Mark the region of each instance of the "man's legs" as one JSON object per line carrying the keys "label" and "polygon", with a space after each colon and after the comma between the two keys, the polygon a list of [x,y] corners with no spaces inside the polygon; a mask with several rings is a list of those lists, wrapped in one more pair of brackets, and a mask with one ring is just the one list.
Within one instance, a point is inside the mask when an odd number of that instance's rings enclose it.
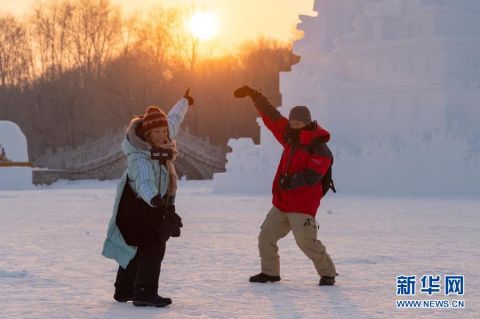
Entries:
{"label": "man's legs", "polygon": [[286,214],[282,212],[275,207],[272,207],[265,219],[258,237],[258,246],[261,259],[261,273],[271,276],[279,276],[280,272],[280,264],[277,244],[278,240],[286,236],[290,230],[290,226]]}
{"label": "man's legs", "polygon": [[336,277],[336,270],[332,260],[326,251],[326,247],[317,239],[317,224],[314,217],[306,214],[296,213],[288,213],[287,216],[297,244],[302,251],[312,260],[317,272],[320,276]]}

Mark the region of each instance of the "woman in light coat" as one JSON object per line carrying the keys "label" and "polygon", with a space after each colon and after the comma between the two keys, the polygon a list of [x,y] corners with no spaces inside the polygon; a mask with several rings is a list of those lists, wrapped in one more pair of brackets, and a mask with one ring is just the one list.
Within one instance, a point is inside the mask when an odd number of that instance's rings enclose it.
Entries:
{"label": "woman in light coat", "polygon": [[[108,258],[113,259],[119,264],[115,285],[114,299],[120,302],[133,301],[134,306],[149,306],[164,307],[172,302],[170,298],[164,298],[158,295],[158,281],[166,244],[159,231],[167,213],[175,214],[173,202],[176,189],[177,176],[172,161],[176,158],[177,151],[174,139],[190,105],[194,104],[188,89],[184,97],[180,99],[167,115],[158,107],[148,107],[143,116],[135,117],[131,120],[121,147],[127,158],[127,169],[122,176],[118,185],[113,210],[113,214],[108,225],[107,236],[104,242],[102,255]],[[152,150],[159,148],[168,151],[172,158],[162,161],[152,159]],[[179,237],[179,228],[175,232]],[[182,226],[180,221],[178,227]]]}

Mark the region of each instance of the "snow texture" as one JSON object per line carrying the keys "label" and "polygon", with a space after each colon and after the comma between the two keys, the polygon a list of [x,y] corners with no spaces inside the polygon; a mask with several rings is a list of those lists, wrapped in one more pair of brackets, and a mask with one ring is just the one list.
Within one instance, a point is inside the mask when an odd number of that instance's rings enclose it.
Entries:
{"label": "snow texture", "polygon": [[[180,182],[177,206],[185,225],[180,238],[168,241],[160,279],[160,294],[173,298],[173,304],[165,309],[136,308],[130,303],[117,303],[112,298],[114,281],[117,265],[100,254],[114,199],[116,182],[61,182],[34,190],[0,192],[0,317],[29,319],[104,318],[301,318],[480,318],[480,277],[478,270],[480,259],[480,220],[478,200],[404,199],[327,195],[317,216],[320,226],[319,234],[336,264],[339,276],[335,287],[319,287],[317,275],[311,262],[299,251],[291,234],[279,242],[282,270],[280,283],[254,284],[248,282],[248,277],[259,272],[257,237],[261,223],[270,207],[271,196],[227,195],[212,193],[212,182]],[[400,274],[465,274],[465,309],[431,310],[396,310],[396,278]],[[440,295],[430,299],[457,299]],[[417,293],[416,299],[427,298]]]}

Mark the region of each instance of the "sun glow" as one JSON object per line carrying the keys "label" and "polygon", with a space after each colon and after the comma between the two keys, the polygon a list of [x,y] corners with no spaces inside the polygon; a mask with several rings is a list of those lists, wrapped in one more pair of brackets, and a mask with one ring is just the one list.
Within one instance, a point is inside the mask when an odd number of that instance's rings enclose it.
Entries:
{"label": "sun glow", "polygon": [[218,25],[216,16],[212,12],[202,11],[196,11],[192,16],[189,22],[189,26],[190,30],[194,36],[200,40],[209,40],[213,38],[217,35],[218,31]]}

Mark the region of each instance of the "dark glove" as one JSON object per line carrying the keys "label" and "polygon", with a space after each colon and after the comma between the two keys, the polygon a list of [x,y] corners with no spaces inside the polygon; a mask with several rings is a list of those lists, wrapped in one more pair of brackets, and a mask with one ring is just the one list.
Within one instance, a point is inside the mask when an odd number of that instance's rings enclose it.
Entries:
{"label": "dark glove", "polygon": [[172,232],[171,237],[180,237],[181,233],[180,227],[178,227]]}
{"label": "dark glove", "polygon": [[189,107],[190,106],[194,104],[194,100],[193,97],[190,96],[190,89],[189,87],[186,91],[184,96],[182,96],[188,100]]}
{"label": "dark glove", "polygon": [[[176,208],[174,204],[170,204],[166,209],[165,213],[167,217],[172,217],[177,221],[179,229],[180,228],[184,227],[183,226],[182,220],[180,216],[176,213]],[[176,215],[175,216],[175,217],[172,216]],[[176,237],[175,235],[174,237]]]}
{"label": "dark glove", "polygon": [[260,93],[254,89],[246,85],[243,86],[239,88],[234,91],[234,96],[237,98],[242,98],[248,96],[254,99],[260,95]]}
{"label": "dark glove", "polygon": [[176,210],[175,205],[168,205],[165,210],[165,219],[160,229],[161,236],[163,236],[164,240],[168,240],[168,237],[180,237],[181,232],[180,229],[183,225],[181,217],[177,213],[176,215]]}
{"label": "dark glove", "polygon": [[183,224],[181,220],[180,221],[177,228],[173,230],[171,237],[180,237],[181,233],[181,229],[179,229],[183,227]]}
{"label": "dark glove", "polygon": [[151,199],[151,202],[152,206],[161,209],[165,209],[166,205],[165,201],[164,200],[161,196],[162,195],[157,194],[156,196]]}
{"label": "dark glove", "polygon": [[281,175],[279,182],[280,188],[284,190],[288,190],[292,189],[291,181],[291,177],[287,175],[283,175],[282,177]]}
{"label": "dark glove", "polygon": [[179,219],[178,222],[177,227],[173,230],[172,237],[180,237],[180,228],[184,227],[183,226],[182,219],[175,211],[175,205],[170,205],[169,210],[171,214],[173,214],[177,215]]}

